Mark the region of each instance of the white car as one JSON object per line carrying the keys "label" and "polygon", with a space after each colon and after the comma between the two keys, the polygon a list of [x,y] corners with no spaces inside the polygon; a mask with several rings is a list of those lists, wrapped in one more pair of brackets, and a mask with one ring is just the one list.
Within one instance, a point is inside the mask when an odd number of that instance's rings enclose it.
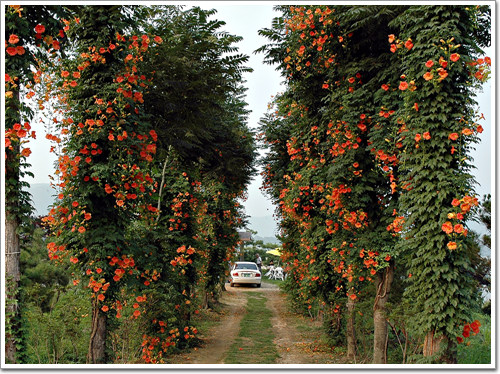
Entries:
{"label": "white car", "polygon": [[233,266],[230,275],[230,283],[231,287],[234,287],[234,284],[255,284],[257,287],[261,287],[261,272],[258,267],[256,263],[252,262],[236,262]]}

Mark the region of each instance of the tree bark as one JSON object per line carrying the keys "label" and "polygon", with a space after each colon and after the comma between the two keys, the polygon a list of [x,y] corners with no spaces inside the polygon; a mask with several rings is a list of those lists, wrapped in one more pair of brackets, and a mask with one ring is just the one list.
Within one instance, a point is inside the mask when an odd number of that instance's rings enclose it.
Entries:
{"label": "tree bark", "polygon": [[373,364],[387,364],[386,346],[388,333],[387,324],[386,305],[394,276],[394,268],[392,264],[382,273],[377,273],[377,277],[375,281],[375,284],[377,291],[375,299],[373,316],[374,326],[374,337]]}
{"label": "tree bark", "polygon": [[[20,223],[18,215],[20,186],[19,187],[20,173],[20,165],[19,163],[20,145],[16,143],[11,151],[6,150],[5,169],[5,206],[5,275],[4,284],[6,295],[6,304],[5,315],[6,328],[11,332],[6,334],[5,350],[7,362],[16,363],[16,338],[18,334],[18,329],[15,323],[19,312],[18,305],[18,290],[20,278],[20,240],[18,232]],[[13,109],[19,112],[19,91],[16,87],[13,91],[14,100]]]}
{"label": "tree bark", "polygon": [[435,331],[431,331],[426,334],[423,347],[423,353],[424,357],[428,357],[436,355],[440,350],[442,348],[444,348],[438,360],[443,363],[452,364],[457,364],[457,356],[456,347],[453,342],[443,335],[437,337]]}
{"label": "tree bark", "polygon": [[337,313],[333,312],[331,319],[331,326],[332,326],[331,330],[332,334],[336,335],[336,336],[340,335],[342,326],[342,318],[340,311]]}
{"label": "tree bark", "polygon": [[6,212],[5,227],[5,270],[6,278],[5,282],[6,292],[6,306],[5,315],[8,319],[5,323],[12,333],[6,334],[5,350],[6,358],[6,362],[12,363],[16,363],[16,331],[15,320],[18,313],[18,303],[17,296],[20,277],[20,251],[19,238],[17,231],[19,224],[16,216]]}
{"label": "tree bark", "polygon": [[158,197],[157,210],[158,216],[157,214],[156,222],[158,222],[161,214],[161,201],[162,193],[164,186],[166,169],[167,165],[168,164],[172,146],[170,144],[167,152],[167,156],[164,162],[164,164],[162,172],[162,179],[160,185],[160,186]]}
{"label": "tree bark", "polygon": [[355,323],[355,315],[354,313],[355,301],[348,296],[347,307],[347,330],[346,334],[347,338],[347,359],[352,360],[356,360],[356,346]]}
{"label": "tree bark", "polygon": [[106,352],[105,347],[106,347],[107,327],[107,318],[105,313],[101,312],[96,301],[93,306],[92,315],[91,331],[92,331],[89,344],[89,348],[87,356],[87,364],[102,364],[107,362]]}
{"label": "tree bark", "polygon": [[435,331],[431,331],[426,334],[423,347],[423,355],[426,357],[433,356],[439,351],[441,343],[444,337],[442,337],[436,338],[435,333]]}

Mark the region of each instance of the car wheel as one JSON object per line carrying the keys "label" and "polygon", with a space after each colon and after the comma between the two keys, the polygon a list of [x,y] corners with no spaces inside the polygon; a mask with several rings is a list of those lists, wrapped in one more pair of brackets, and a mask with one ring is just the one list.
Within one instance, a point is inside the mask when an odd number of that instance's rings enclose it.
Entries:
{"label": "car wheel", "polygon": [[256,284],[257,288],[260,288],[261,286],[260,282],[259,284]]}
{"label": "car wheel", "polygon": [[231,282],[230,285],[232,287],[234,287],[234,282]]}

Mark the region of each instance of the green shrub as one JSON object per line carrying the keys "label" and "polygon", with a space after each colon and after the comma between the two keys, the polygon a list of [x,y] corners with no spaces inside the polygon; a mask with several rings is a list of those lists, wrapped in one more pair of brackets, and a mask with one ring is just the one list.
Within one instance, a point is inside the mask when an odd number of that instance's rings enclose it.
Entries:
{"label": "green shrub", "polygon": [[69,291],[62,295],[49,312],[43,312],[39,306],[30,303],[25,310],[26,324],[26,356],[24,364],[85,364],[88,347],[88,338],[90,334],[90,302],[87,294],[81,290],[75,289]]}

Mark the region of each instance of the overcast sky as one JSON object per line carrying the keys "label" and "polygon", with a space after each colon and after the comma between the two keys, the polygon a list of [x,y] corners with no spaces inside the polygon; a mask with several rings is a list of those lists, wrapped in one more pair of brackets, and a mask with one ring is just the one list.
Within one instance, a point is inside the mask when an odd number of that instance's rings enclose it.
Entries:
{"label": "overcast sky", "polygon": [[[248,88],[246,100],[251,111],[248,123],[250,128],[257,128],[260,120],[267,111],[267,105],[278,92],[282,91],[285,87],[281,85],[282,79],[279,72],[275,70],[275,66],[267,65],[263,63],[264,54],[254,54],[255,50],[268,43],[267,39],[258,35],[258,30],[271,27],[272,18],[280,15],[273,11],[273,5],[236,5],[216,6],[217,13],[214,17],[226,22],[224,29],[232,34],[241,36],[245,38],[237,45],[241,52],[250,57],[248,64],[255,71],[245,74],[246,85]],[[248,200],[244,203],[246,214],[252,217],[259,217],[273,215],[275,208],[260,190],[262,179],[258,174],[248,188]],[[210,7],[212,3],[208,3],[205,7]]]}
{"label": "overcast sky", "polygon": [[[225,21],[224,30],[244,38],[238,45],[240,52],[250,56],[249,66],[255,70],[251,73],[245,74],[246,84],[248,88],[247,97],[248,107],[252,112],[249,118],[249,127],[256,128],[260,119],[267,111],[267,105],[275,94],[283,90],[283,86],[280,86],[281,78],[273,66],[263,65],[263,54],[255,55],[253,52],[267,42],[266,38],[260,37],[257,33],[259,29],[271,27],[271,19],[277,15],[272,9],[272,5],[263,5],[259,3],[223,5],[219,2],[199,2],[200,6],[207,9],[216,8],[219,12],[213,17]],[[492,144],[495,134],[491,126],[493,118],[491,109],[494,105],[491,95],[491,80],[484,86],[484,92],[479,95],[480,110],[485,116],[486,120],[481,122],[485,130],[481,135],[482,141],[472,155],[477,169],[475,173],[479,185],[476,192],[481,196],[492,191],[493,161]],[[51,144],[45,139],[42,124],[33,126],[38,132],[37,140],[30,143],[33,152],[29,159],[35,176],[26,180],[31,183],[49,183],[49,174],[53,173],[53,167],[54,156],[47,154]],[[244,204],[248,215],[255,217],[273,215],[274,208],[266,197],[259,191],[262,181],[259,175],[249,187],[248,194],[248,199]],[[487,50],[487,55],[494,58],[492,50]]]}

